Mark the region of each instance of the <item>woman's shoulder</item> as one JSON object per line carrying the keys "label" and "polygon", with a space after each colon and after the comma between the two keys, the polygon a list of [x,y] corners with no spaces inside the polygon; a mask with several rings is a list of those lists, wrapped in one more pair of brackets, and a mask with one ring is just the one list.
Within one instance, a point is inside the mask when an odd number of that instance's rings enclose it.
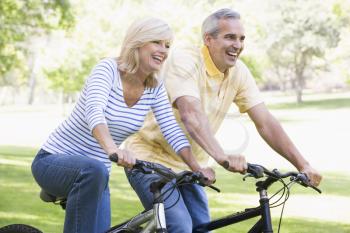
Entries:
{"label": "woman's shoulder", "polygon": [[109,69],[116,70],[118,69],[118,64],[117,66],[116,58],[109,57],[105,57],[100,60],[96,66],[100,66],[105,67]]}
{"label": "woman's shoulder", "polygon": [[163,79],[158,79],[158,83],[157,84],[153,89],[153,93],[157,95],[161,94],[167,91],[166,90],[165,88]]}

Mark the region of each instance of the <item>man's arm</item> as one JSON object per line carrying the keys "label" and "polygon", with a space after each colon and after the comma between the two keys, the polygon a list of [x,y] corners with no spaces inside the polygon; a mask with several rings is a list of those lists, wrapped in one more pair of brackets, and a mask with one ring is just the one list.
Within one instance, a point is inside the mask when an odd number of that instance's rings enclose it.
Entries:
{"label": "man's arm", "polygon": [[197,98],[190,96],[183,96],[176,99],[175,104],[179,111],[181,119],[190,135],[207,153],[221,165],[226,161],[230,162],[228,170],[235,172],[245,172],[247,165],[244,156],[226,156],[223,150],[214,136],[214,134],[211,129],[208,119],[201,107],[201,102]]}
{"label": "man's arm", "polygon": [[313,185],[318,185],[323,177],[319,174],[316,170],[312,168],[308,161],[304,158],[290,139],[280,124],[273,115],[269,112],[264,103],[262,103],[253,107],[247,111],[248,114],[254,123],[258,131],[261,136],[269,145],[274,150],[285,158],[296,167],[298,171],[306,173],[310,180]]}

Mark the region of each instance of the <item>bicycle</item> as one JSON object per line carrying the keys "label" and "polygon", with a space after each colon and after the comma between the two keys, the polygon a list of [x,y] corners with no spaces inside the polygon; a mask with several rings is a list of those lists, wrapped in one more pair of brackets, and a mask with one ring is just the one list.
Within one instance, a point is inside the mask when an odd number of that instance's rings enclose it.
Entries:
{"label": "bicycle", "polygon": [[[150,232],[165,233],[167,232],[166,227],[164,201],[168,192],[172,192],[177,186],[184,185],[190,183],[196,183],[205,187],[205,182],[206,178],[199,172],[193,172],[185,171],[178,173],[176,173],[170,169],[165,167],[160,164],[137,160],[133,169],[137,169],[146,174],[157,173],[161,177],[158,181],[151,183],[150,190],[153,195],[153,209],[145,210],[126,221],[110,228],[106,233],[143,233]],[[0,233],[43,233],[39,229],[23,224],[13,224],[0,228]],[[44,190],[41,190],[40,197],[43,201],[58,204],[65,210],[67,198],[62,197],[57,197],[45,192]],[[162,192],[161,191],[165,184],[172,181],[174,182],[174,189],[170,188]],[[114,162],[118,162],[118,158],[116,154],[110,156],[110,160]],[[213,190],[220,191],[216,187],[209,185]]]}
{"label": "bicycle", "polygon": [[[193,233],[207,232],[250,219],[260,216],[260,218],[247,233],[273,233],[272,221],[271,220],[270,208],[271,208],[283,205],[278,227],[278,232],[280,232],[282,218],[284,206],[289,196],[290,191],[289,187],[296,183],[306,187],[310,187],[320,193],[322,191],[309,183],[309,180],[305,174],[296,172],[290,172],[282,173],[275,169],[271,171],[260,165],[254,164],[248,164],[247,175],[242,179],[245,181],[247,177],[252,177],[256,179],[265,178],[264,180],[260,180],[255,183],[256,190],[259,194],[259,199],[260,205],[254,208],[248,208],[243,211],[232,214],[194,227]],[[270,206],[270,199],[267,194],[268,188],[274,183],[280,181],[284,186],[271,197],[272,198],[278,193],[282,191],[281,197]],[[284,180],[286,178],[290,178],[290,181],[287,185]],[[284,196],[286,197],[282,203],[277,204],[283,197]]]}
{"label": "bicycle", "polygon": [[[248,164],[247,175],[242,179],[244,180],[248,177],[253,177],[256,179],[267,177],[263,180],[256,181],[256,191],[259,192],[259,199],[260,205],[253,208],[248,208],[243,211],[232,214],[194,227],[193,232],[196,233],[206,232],[217,229],[260,216],[261,217],[247,233],[273,233],[270,210],[270,208],[285,204],[289,196],[289,186],[296,183],[306,187],[311,187],[320,193],[322,191],[310,184],[305,174],[294,172],[281,173],[276,169],[270,171],[262,166],[255,164]],[[151,184],[150,189],[154,196],[154,203],[152,209],[144,211],[128,220],[109,229],[106,233],[131,233],[154,232],[158,232],[167,233],[164,210],[164,200],[163,196],[168,192],[173,192],[177,186],[196,183],[205,187],[205,179],[201,173],[186,171],[176,173],[169,169],[159,164],[142,161],[138,161],[133,169],[138,169],[146,174],[155,172],[160,175],[161,179]],[[283,191],[282,195],[277,201],[270,205],[267,191],[270,186],[277,181],[283,183],[283,188],[276,192],[272,197],[281,191]],[[0,229],[0,233],[43,233],[40,231],[27,225],[17,224],[6,226],[10,229],[25,229],[25,231],[2,231],[3,228]],[[41,197],[44,201],[53,202],[61,205],[64,209],[66,199],[61,199],[42,192]],[[161,189],[170,181],[174,181],[174,186],[170,189],[166,190],[161,193]],[[111,156],[110,159],[117,163],[118,156]],[[279,233],[281,224],[283,209],[282,210],[278,230]],[[285,200],[281,203],[277,205],[275,204],[285,196]],[[210,185],[209,187],[219,192],[221,191],[215,187]],[[290,182],[286,184],[283,179],[290,178]]]}

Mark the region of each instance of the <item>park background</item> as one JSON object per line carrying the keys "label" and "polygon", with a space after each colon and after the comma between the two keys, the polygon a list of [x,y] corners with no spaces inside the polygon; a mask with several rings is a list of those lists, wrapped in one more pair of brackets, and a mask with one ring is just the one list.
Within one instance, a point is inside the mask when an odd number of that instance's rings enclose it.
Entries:
{"label": "park background", "polygon": [[[133,20],[147,16],[159,17],[169,22],[176,35],[173,48],[183,43],[201,46],[200,25],[206,16],[219,8],[228,7],[240,11],[246,32],[245,48],[241,58],[249,67],[262,91],[265,102],[301,151],[314,166],[323,173],[324,179],[320,187],[323,191],[322,196],[309,189],[294,187],[285,209],[281,232],[299,233],[304,232],[350,232],[350,194],[349,149],[350,127],[349,121],[350,113],[350,0],[309,1],[287,0],[244,0],[239,1],[211,0],[144,0],[100,0],[59,0],[1,0],[0,5],[0,209],[0,226],[15,223],[26,223],[36,226],[46,232],[62,232],[64,212],[58,207],[41,202],[38,197],[39,190],[30,173],[30,164],[37,150],[51,131],[68,115],[91,68],[103,57],[117,56],[125,30]],[[288,170],[294,169],[264,143],[247,117],[239,113],[233,105],[222,126],[216,136],[227,152],[243,153],[249,162],[259,163],[267,167]],[[212,216],[216,217],[256,205],[258,200],[253,187],[253,181],[243,182],[241,175],[228,173],[217,167],[217,185],[223,192],[218,194],[208,190]],[[117,223],[139,212],[142,208],[136,196],[129,186],[120,168],[114,168],[111,175],[112,223]],[[247,232],[247,223],[216,232]],[[277,223],[281,207],[273,211],[274,223]]]}

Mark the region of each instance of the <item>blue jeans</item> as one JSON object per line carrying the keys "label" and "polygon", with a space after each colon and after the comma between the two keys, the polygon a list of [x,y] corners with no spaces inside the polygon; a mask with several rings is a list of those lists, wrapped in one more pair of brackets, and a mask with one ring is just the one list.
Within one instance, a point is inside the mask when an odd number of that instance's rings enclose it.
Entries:
{"label": "blue jeans", "polygon": [[110,211],[110,197],[108,185],[109,176],[109,172],[103,163],[97,160],[82,156],[67,155],[61,154],[52,154],[40,149],[32,164],[32,172],[35,179],[42,189],[53,195],[61,197],[67,197],[67,201],[64,228],[64,233],[102,233],[109,229],[111,216]]}
{"label": "blue jeans", "polygon": [[[179,186],[179,193],[176,189],[168,198],[169,192],[167,192],[164,197],[165,201],[164,203],[165,207],[165,213],[167,229],[169,233],[191,233],[193,227],[210,220],[207,196],[206,195],[204,190],[201,186],[193,184]],[[125,170],[127,176],[130,184],[136,192],[145,209],[151,209],[153,202],[153,195],[150,191],[150,184],[155,181],[160,179],[157,174],[144,174],[137,170]],[[174,184],[168,183],[162,188],[162,193]]]}

